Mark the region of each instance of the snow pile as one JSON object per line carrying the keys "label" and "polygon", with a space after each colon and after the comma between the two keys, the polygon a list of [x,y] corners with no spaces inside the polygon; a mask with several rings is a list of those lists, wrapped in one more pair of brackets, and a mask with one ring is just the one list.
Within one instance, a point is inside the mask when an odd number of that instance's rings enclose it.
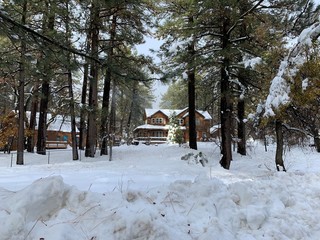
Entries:
{"label": "snow pile", "polygon": [[[285,154],[288,173],[272,171],[274,147],[270,145],[267,153],[263,151],[264,147],[256,142],[248,150],[248,156],[244,157],[235,154],[231,171],[226,171],[219,166],[219,148],[215,151],[215,143],[198,143],[199,151],[173,145],[145,146],[122,146],[114,149],[114,161],[110,162],[102,158],[93,162],[61,163],[47,165],[16,166],[12,168],[1,167],[0,186],[5,187],[0,189],[0,239],[29,240],[37,240],[41,238],[48,240],[64,239],[71,240],[88,239],[92,240],[105,239],[193,239],[205,240],[214,239],[224,240],[237,239],[242,240],[265,239],[308,239],[315,240],[320,238],[320,172],[320,163],[318,163],[318,153],[296,148]],[[183,156],[200,154],[200,149],[209,161],[203,166],[193,162],[180,160]],[[29,181],[35,176],[39,178],[32,182]],[[22,190],[20,182],[24,182],[25,186]],[[0,153],[0,157],[8,156]]]}

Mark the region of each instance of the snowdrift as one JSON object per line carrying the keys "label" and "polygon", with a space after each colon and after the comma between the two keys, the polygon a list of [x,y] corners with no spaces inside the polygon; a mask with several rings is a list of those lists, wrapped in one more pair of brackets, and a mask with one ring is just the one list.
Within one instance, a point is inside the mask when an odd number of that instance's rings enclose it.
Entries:
{"label": "snowdrift", "polygon": [[1,239],[40,239],[51,240],[64,239],[68,240],[91,239],[220,239],[319,239],[320,233],[320,209],[319,205],[320,197],[319,174],[287,173],[270,173],[252,180],[238,181],[227,183],[214,177],[209,178],[205,176],[197,178],[193,181],[178,180],[167,186],[154,187],[146,191],[123,189],[119,188],[114,191],[101,194],[87,191],[80,191],[75,188],[64,183],[62,177],[55,176],[39,179],[24,189],[16,192],[11,192],[4,189],[0,189],[0,233]]}

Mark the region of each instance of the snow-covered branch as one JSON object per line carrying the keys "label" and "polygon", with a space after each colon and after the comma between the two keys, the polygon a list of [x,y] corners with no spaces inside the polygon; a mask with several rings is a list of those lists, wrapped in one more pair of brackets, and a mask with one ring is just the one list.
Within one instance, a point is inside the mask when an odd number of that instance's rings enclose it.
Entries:
{"label": "snow-covered branch", "polygon": [[311,46],[313,42],[317,40],[320,35],[320,23],[318,18],[318,21],[302,31],[299,36],[295,40],[295,42],[291,48],[288,54],[281,63],[277,75],[273,79],[269,90],[269,94],[266,100],[265,105],[265,111],[264,116],[268,117],[275,115],[274,110],[279,108],[282,105],[284,105],[290,102],[290,96],[289,98],[290,90],[290,83],[298,70],[298,68],[304,64],[307,59],[303,55],[306,46]]}

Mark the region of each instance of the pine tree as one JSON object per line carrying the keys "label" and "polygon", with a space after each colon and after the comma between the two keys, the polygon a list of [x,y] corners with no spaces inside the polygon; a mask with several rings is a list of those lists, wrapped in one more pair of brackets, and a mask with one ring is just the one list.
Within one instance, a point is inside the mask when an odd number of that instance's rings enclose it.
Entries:
{"label": "pine tree", "polygon": [[[97,122],[98,100],[98,79],[99,67],[97,62],[92,60],[90,64],[89,88],[88,113],[86,146],[85,153],[85,157],[94,157],[96,149],[97,137]],[[97,1],[93,1],[90,11],[90,26],[91,52],[91,56],[96,59],[100,58],[99,57],[99,34],[101,26],[101,20],[99,16],[100,12],[100,3]]]}
{"label": "pine tree", "polygon": [[183,137],[183,132],[179,124],[179,121],[174,111],[170,117],[170,121],[167,140],[168,140],[169,143],[178,143],[179,145],[180,146],[183,142],[184,138]]}

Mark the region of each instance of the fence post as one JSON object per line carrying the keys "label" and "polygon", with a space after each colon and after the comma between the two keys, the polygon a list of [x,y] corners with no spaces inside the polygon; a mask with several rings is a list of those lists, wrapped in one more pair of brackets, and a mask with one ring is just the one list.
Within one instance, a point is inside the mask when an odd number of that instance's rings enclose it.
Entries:
{"label": "fence post", "polygon": [[48,165],[50,162],[50,151],[48,151]]}
{"label": "fence post", "polygon": [[10,167],[14,166],[13,165],[13,153],[11,153],[11,162]]}

